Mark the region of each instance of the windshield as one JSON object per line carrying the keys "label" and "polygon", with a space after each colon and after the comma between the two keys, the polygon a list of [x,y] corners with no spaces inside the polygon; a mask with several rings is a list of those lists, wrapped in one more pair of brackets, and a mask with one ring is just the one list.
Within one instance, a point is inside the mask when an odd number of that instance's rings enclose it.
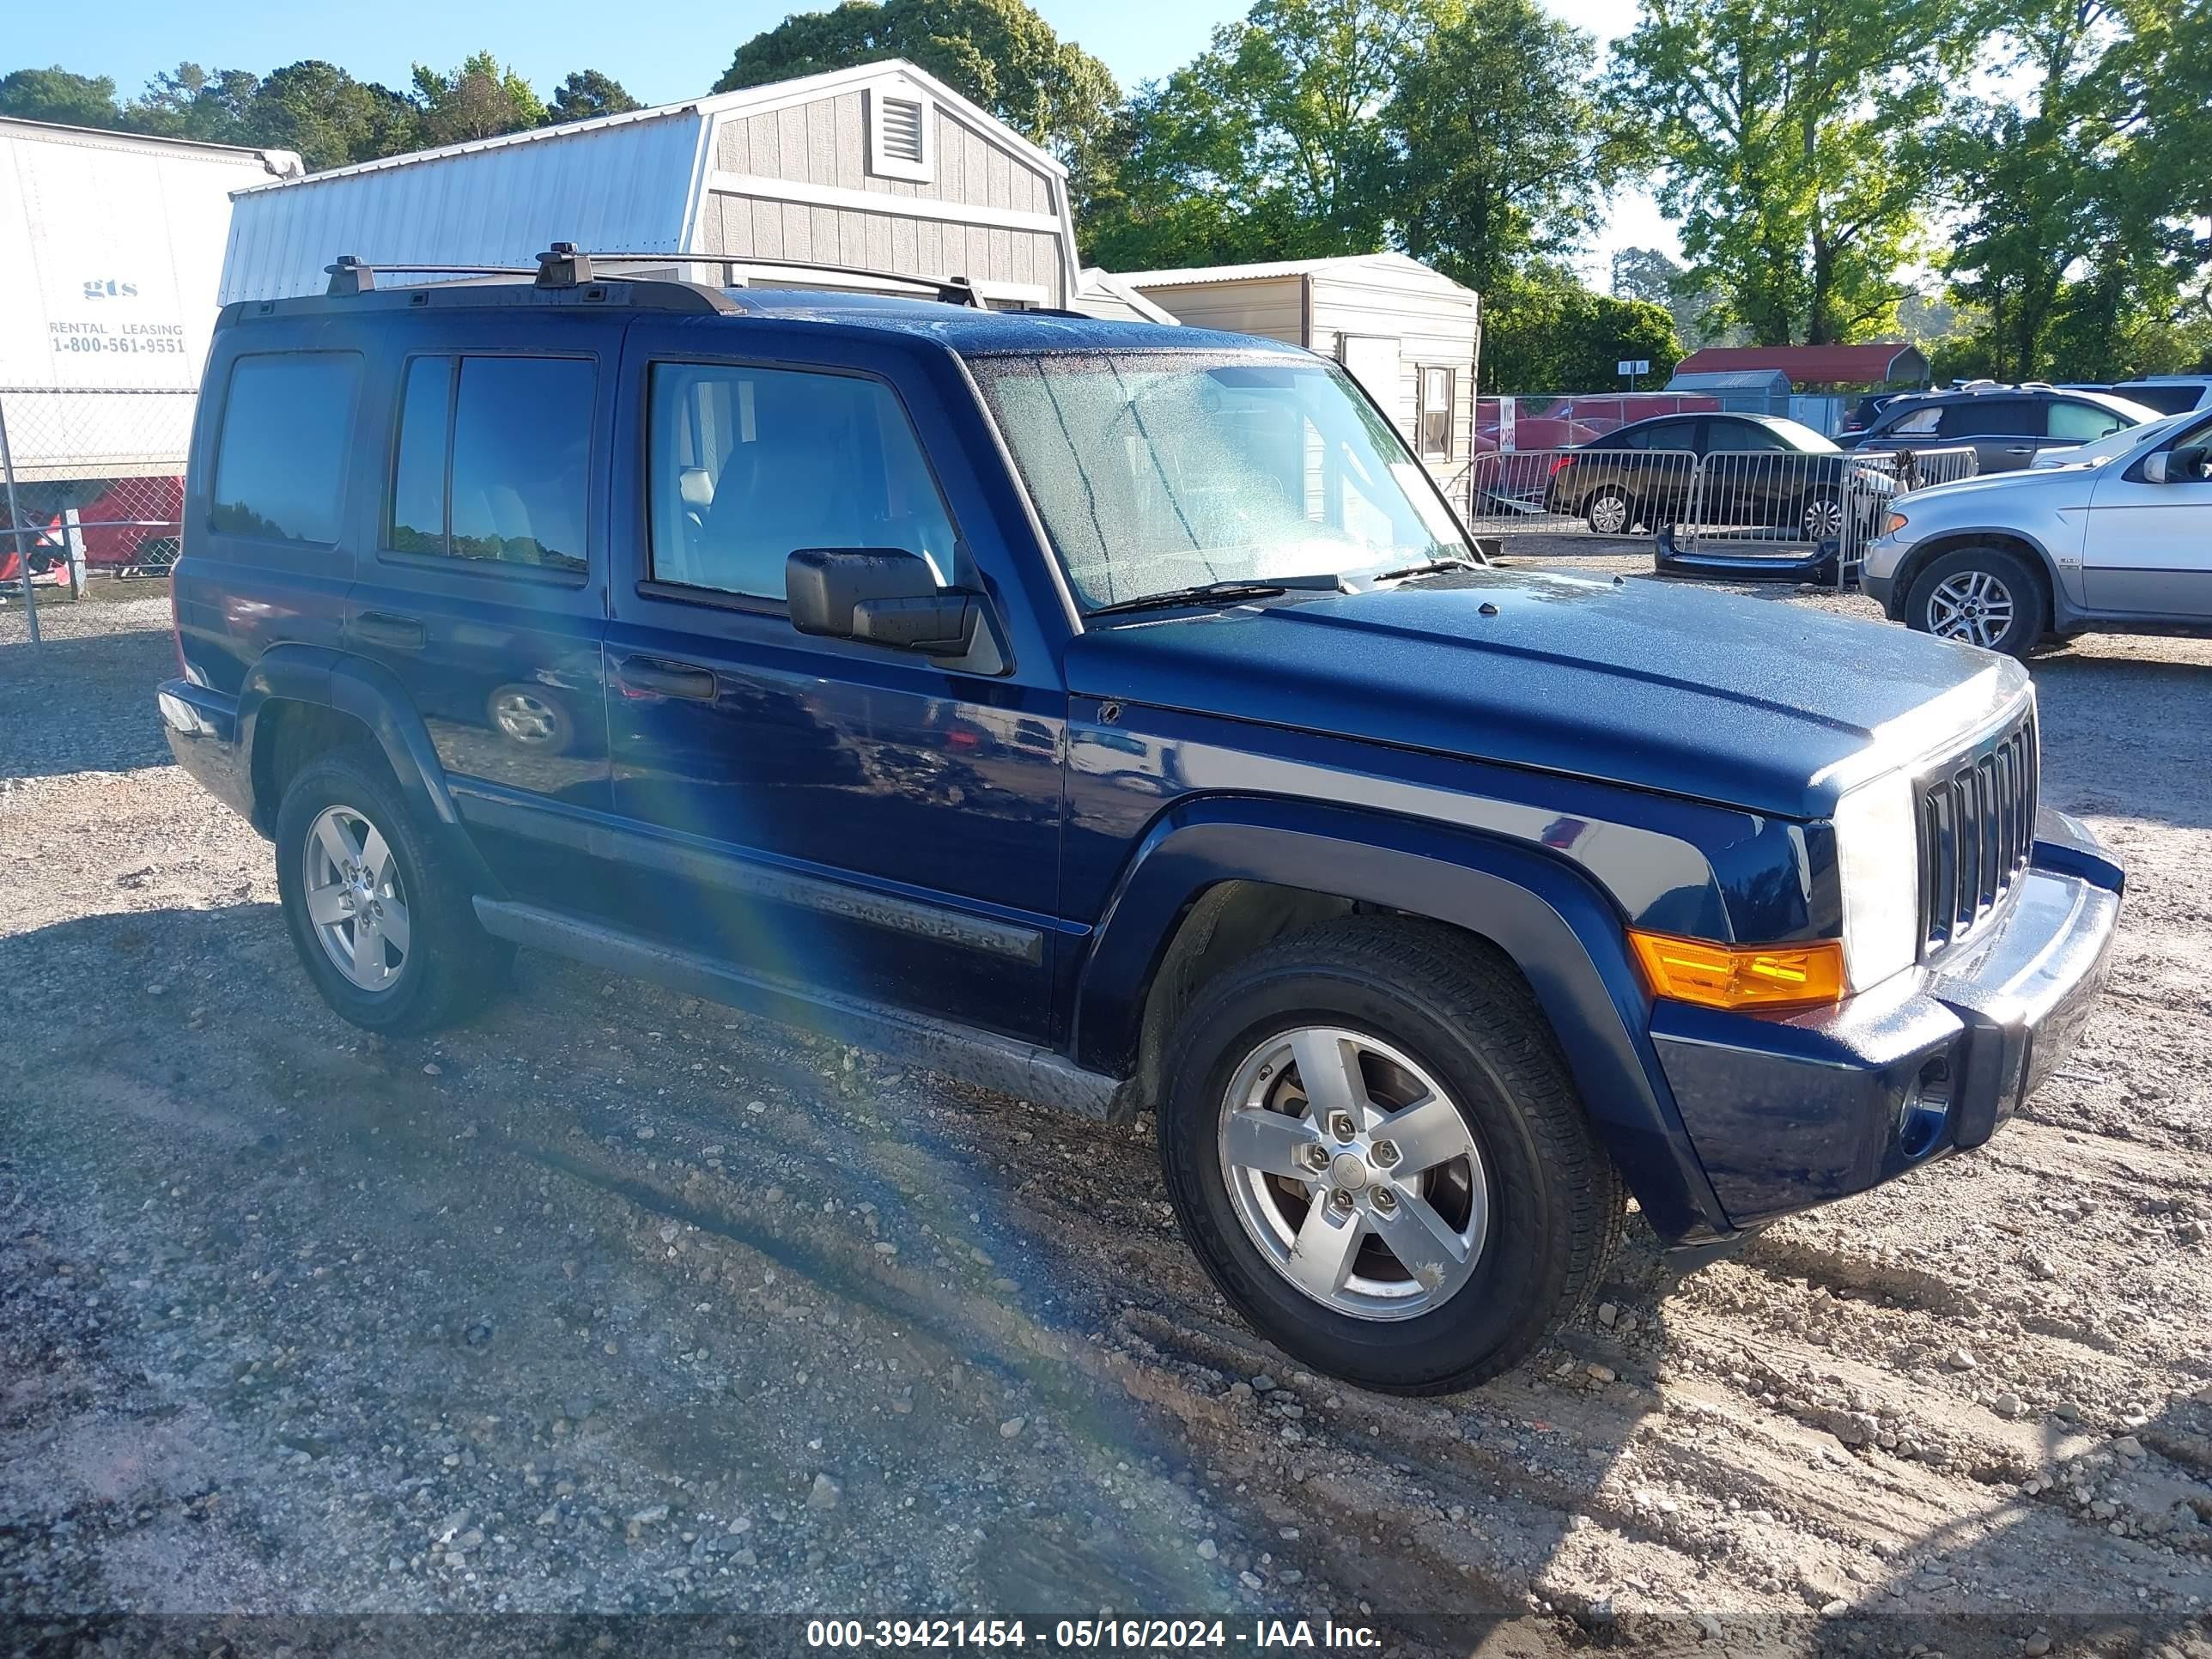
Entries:
{"label": "windshield", "polygon": [[1149,351],[975,357],[970,365],[1079,599],[1091,608],[1215,582],[1382,572],[1437,559],[1473,559],[1462,533],[1426,474],[1396,433],[1333,364],[1269,356]]}

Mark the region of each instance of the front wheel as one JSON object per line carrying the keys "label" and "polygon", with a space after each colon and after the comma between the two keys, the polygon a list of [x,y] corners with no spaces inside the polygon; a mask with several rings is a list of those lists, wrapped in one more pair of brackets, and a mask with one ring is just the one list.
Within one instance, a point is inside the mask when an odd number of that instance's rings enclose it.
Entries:
{"label": "front wheel", "polygon": [[2023,658],[2045,630],[2047,599],[2040,576],[2020,556],[2000,547],[1970,547],[1947,553],[1931,561],[1914,579],[1905,602],[1905,621],[1916,630]]}
{"label": "front wheel", "polygon": [[1471,1387],[1511,1367],[1577,1307],[1597,1279],[1618,1241],[1623,1206],[1617,1173],[1593,1136],[1549,1028],[1522,981],[1482,947],[1432,925],[1359,916],[1307,930],[1262,950],[1212,985],[1177,1028],[1158,1129],[1170,1191],[1185,1236],[1217,1285],[1263,1334],[1304,1363],[1364,1386],[1407,1394]]}

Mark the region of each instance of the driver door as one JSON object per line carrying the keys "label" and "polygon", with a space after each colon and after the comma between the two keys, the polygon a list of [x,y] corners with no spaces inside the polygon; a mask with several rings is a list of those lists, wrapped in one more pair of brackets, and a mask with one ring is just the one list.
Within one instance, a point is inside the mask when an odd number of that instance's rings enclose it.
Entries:
{"label": "driver door", "polygon": [[624,924],[761,975],[1042,1042],[1049,1036],[1066,697],[1046,653],[1020,652],[1001,674],[969,673],[889,646],[799,635],[784,598],[785,559],[801,547],[899,547],[932,560],[942,582],[988,590],[961,529],[991,519],[965,467],[934,465],[910,409],[934,396],[896,353],[864,348],[811,362],[803,337],[783,337],[741,357],[714,350],[735,331],[640,321],[624,353],[624,432],[617,448],[642,470],[617,485],[606,694]]}
{"label": "driver door", "polygon": [[[2212,478],[2183,479],[2154,484],[2143,477],[2144,460],[2137,459],[2123,472],[2116,461],[2100,469],[2087,514],[2083,562],[2084,598],[2096,611],[2201,622],[2212,618]],[[2201,422],[2160,447],[2166,452],[2212,442],[2212,422]]]}

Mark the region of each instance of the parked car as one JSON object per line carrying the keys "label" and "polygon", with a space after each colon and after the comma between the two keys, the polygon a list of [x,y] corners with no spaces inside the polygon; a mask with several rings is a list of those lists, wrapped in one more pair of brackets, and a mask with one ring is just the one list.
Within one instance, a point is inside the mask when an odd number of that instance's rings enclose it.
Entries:
{"label": "parked car", "polygon": [[1863,395],[1858,398],[1839,423],[1838,437],[1854,438],[1868,430],[1885,409],[1900,397],[1911,394],[1902,392],[1891,392]]}
{"label": "parked car", "polygon": [[1630,424],[1556,460],[1546,488],[1546,511],[1583,519],[1595,534],[1615,536],[1682,521],[1692,513],[1705,524],[1789,529],[1816,542],[1841,534],[1852,501],[1868,516],[1895,489],[1886,472],[1856,463],[1837,445],[1800,422],[1771,416],[1718,413],[1657,417]]}
{"label": "parked car", "polygon": [[2164,416],[2140,426],[2123,428],[2088,444],[2044,449],[2033,459],[2030,470],[2042,470],[2059,466],[2093,465],[2135,449],[2155,434],[2171,430],[2191,417],[2187,413]]}
{"label": "parked car", "polygon": [[2085,443],[2155,418],[2160,411],[2112,394],[2031,385],[2012,386],[1981,380],[1961,389],[1900,398],[1887,407],[1856,444],[1860,451],[1898,451],[1969,444],[1977,452],[1978,475],[2025,468],[2043,448]]}
{"label": "parked car", "polygon": [[[1299,1361],[1375,1388],[1459,1388],[1514,1364],[1601,1281],[1631,1192],[1649,1226],[1694,1258],[1771,1220],[1981,1145],[2065,1060],[2106,969],[2123,875],[2077,823],[2038,806],[2034,690],[2024,670],[1902,630],[1700,591],[1487,567],[1395,428],[1336,367],[1292,347],[1209,331],[856,296],[601,279],[571,253],[529,282],[393,289],[226,307],[208,362],[173,599],[181,669],[156,700],[179,762],[273,842],[283,915],[306,975],[335,1012],[374,1032],[428,1031],[493,997],[518,944],[562,951],[1112,1122],[1155,1110],[1164,1188],[1192,1249],[1234,1305]],[[503,687],[561,707],[556,729],[526,709],[501,720]]]}
{"label": "parked car", "polygon": [[1936,486],[1898,501],[1865,556],[1862,584],[1893,618],[1920,630],[2021,656],[2046,635],[2212,624],[2212,411],[2133,428],[2136,442],[2096,465],[2058,467]]}
{"label": "parked car", "polygon": [[2183,413],[2212,409],[2212,375],[2178,375],[2154,376],[2117,385],[2112,390],[2117,395],[2164,413]]}

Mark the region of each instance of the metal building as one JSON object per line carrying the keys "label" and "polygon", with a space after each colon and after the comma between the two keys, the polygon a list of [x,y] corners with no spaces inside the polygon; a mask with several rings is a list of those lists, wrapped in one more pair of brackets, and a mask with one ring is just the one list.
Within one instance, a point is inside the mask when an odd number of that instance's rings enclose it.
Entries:
{"label": "metal building", "polygon": [[1115,279],[1168,310],[1182,324],[1257,335],[1304,346],[1342,362],[1389,413],[1436,476],[1447,481],[1466,467],[1473,435],[1475,374],[1480,343],[1480,301],[1475,292],[1402,253],[1387,252],[1325,258],[1121,274]]}
{"label": "metal building", "polygon": [[[671,256],[671,266],[703,280],[813,287],[870,284],[808,267],[845,265],[929,276],[968,276],[994,305],[1066,306],[1079,283],[1064,165],[914,64],[894,60],[650,109],[388,158],[237,193],[222,287],[224,301],[321,292],[328,264],[343,252],[379,265],[526,264],[556,240],[590,250]],[[705,255],[747,261],[733,276]]]}

